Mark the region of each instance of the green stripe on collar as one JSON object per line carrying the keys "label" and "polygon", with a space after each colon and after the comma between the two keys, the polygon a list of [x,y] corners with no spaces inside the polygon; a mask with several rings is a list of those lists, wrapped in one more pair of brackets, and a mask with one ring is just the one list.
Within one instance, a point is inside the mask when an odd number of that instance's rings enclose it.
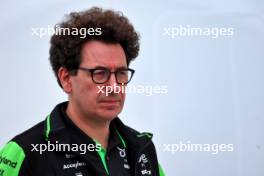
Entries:
{"label": "green stripe on collar", "polygon": [[146,136],[147,137],[151,139],[153,136],[153,134],[147,132],[143,132],[143,133],[137,135],[137,137],[140,137],[138,138]]}
{"label": "green stripe on collar", "polygon": [[117,132],[119,139],[120,139],[122,143],[124,148],[127,148],[127,146],[124,139],[123,138],[118,131],[118,130],[115,131]]}
{"label": "green stripe on collar", "polygon": [[46,119],[46,129],[45,133],[46,141],[50,138],[49,137],[51,127],[50,122],[50,114],[49,114]]}

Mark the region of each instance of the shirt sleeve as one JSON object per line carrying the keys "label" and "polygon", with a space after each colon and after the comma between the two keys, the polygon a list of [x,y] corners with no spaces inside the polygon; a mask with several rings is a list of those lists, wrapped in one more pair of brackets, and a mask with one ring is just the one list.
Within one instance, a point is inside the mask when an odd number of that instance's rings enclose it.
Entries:
{"label": "shirt sleeve", "polygon": [[0,151],[0,176],[19,176],[30,175],[25,172],[25,153],[22,147],[19,146],[16,142],[12,141],[11,141],[5,145]]}

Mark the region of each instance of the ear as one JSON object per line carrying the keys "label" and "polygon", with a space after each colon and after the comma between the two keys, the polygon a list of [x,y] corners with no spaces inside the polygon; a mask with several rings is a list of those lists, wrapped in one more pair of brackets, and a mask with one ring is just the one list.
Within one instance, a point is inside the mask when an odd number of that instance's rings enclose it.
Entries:
{"label": "ear", "polygon": [[69,92],[70,94],[72,90],[71,77],[71,76],[69,72],[66,68],[62,67],[61,66],[57,73],[59,79],[61,84],[64,91],[69,94]]}

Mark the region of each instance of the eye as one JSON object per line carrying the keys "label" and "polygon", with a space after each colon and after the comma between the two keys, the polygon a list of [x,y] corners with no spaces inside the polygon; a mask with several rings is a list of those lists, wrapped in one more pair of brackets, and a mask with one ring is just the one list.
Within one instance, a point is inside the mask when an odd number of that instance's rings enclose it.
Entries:
{"label": "eye", "polygon": [[96,78],[98,80],[103,79],[108,77],[109,73],[109,71],[104,69],[97,69],[99,70],[95,70],[93,73],[94,78]]}
{"label": "eye", "polygon": [[94,71],[94,75],[99,75],[97,76],[101,75],[104,75],[108,72],[106,70],[100,69],[101,70],[96,70]]}
{"label": "eye", "polygon": [[126,76],[127,74],[127,70],[121,70],[117,73],[122,76]]}

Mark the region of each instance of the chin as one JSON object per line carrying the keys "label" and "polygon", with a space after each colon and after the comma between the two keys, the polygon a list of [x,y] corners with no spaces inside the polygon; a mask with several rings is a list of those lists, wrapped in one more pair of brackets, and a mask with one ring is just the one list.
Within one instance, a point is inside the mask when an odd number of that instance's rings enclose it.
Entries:
{"label": "chin", "polygon": [[102,117],[102,119],[109,120],[111,121],[112,120],[118,116],[118,114],[122,111],[120,110],[116,111],[118,110],[104,110],[104,111],[100,113],[100,117]]}

